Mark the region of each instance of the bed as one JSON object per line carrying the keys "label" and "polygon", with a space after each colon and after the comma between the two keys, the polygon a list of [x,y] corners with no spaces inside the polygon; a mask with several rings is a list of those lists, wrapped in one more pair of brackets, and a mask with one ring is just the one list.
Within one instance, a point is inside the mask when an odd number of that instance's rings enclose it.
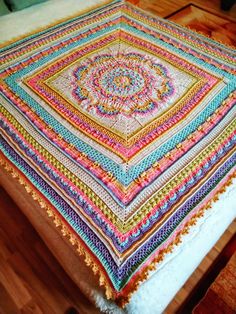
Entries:
{"label": "bed", "polygon": [[235,143],[236,139],[235,112],[235,50],[172,23],[148,14],[133,6],[122,1],[108,1],[50,0],[0,18],[1,122],[1,183],[29,219],[63,267],[85,295],[93,302],[100,311],[107,313],[162,313],[177,292],[235,217]]}

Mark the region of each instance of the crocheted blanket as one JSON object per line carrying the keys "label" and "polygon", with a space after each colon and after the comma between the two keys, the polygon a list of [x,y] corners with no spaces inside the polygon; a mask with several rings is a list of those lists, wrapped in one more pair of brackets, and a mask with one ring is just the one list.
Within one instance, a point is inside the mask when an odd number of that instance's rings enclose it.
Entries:
{"label": "crocheted blanket", "polygon": [[235,105],[236,101],[235,88],[236,57],[235,50],[172,23],[145,13],[137,8],[121,1],[112,1],[104,6],[56,24],[1,47],[0,53],[1,149],[1,162],[20,182],[60,228],[62,232],[85,258],[85,262],[99,278],[100,284],[105,286],[106,296],[124,306],[138,286],[158,264],[189,229],[224,189],[234,175],[236,158],[235,149],[236,134]]}

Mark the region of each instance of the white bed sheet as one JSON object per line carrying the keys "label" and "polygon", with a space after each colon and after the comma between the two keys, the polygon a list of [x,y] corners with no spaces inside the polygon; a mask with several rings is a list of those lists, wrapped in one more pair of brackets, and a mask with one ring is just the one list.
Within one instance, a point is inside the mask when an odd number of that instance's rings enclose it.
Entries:
{"label": "white bed sheet", "polygon": [[[151,274],[149,279],[145,283],[141,284],[138,290],[132,297],[130,302],[124,310],[119,309],[113,302],[107,301],[103,294],[101,289],[97,287],[92,287],[92,283],[87,280],[86,274],[82,274],[80,288],[103,312],[116,314],[120,313],[139,314],[157,314],[162,313],[171,300],[215,243],[236,216],[236,180],[234,180],[232,185],[228,187],[226,192],[219,197],[219,201],[213,204],[212,208],[208,210],[203,218],[199,219],[197,225],[192,228],[190,233],[184,237],[182,243],[175,248],[171,254],[166,255],[164,261],[159,264],[156,271]],[[91,8],[95,4],[105,2],[101,0],[50,0],[45,2],[14,13],[9,14],[0,18],[0,42],[8,41],[28,33],[56,22],[56,21],[73,15],[87,9]]]}

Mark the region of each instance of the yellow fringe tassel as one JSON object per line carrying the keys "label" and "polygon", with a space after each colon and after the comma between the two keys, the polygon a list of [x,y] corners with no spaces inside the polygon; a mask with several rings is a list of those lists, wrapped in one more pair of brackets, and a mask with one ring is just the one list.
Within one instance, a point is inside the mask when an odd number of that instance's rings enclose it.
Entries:
{"label": "yellow fringe tassel", "polygon": [[63,236],[68,237],[69,242],[74,246],[76,246],[76,250],[81,257],[83,255],[86,265],[92,269],[93,273],[99,277],[99,285],[105,288],[105,294],[108,299],[113,299],[117,305],[123,308],[129,302],[132,295],[138,288],[140,284],[148,278],[150,271],[155,270],[157,266],[164,258],[167,253],[171,253],[175,247],[181,243],[182,236],[188,234],[191,227],[196,224],[198,219],[204,216],[205,211],[212,207],[212,204],[218,200],[220,195],[226,191],[227,186],[231,185],[233,180],[236,176],[236,170],[229,177],[227,181],[221,188],[217,190],[213,198],[194,215],[185,225],[183,229],[177,235],[174,241],[168,245],[168,247],[160,252],[160,253],[144,271],[136,279],[134,284],[126,296],[121,296],[117,298],[111,285],[104,273],[97,264],[93,257],[80,243],[77,237],[69,229],[59,216],[55,212],[50,205],[41,198],[39,192],[33,188],[21,174],[8,164],[8,162],[0,157],[0,165],[3,166],[5,170],[11,174],[13,178],[17,179],[18,181],[39,205],[41,208],[46,210],[48,216],[52,219],[54,223],[60,230]]}

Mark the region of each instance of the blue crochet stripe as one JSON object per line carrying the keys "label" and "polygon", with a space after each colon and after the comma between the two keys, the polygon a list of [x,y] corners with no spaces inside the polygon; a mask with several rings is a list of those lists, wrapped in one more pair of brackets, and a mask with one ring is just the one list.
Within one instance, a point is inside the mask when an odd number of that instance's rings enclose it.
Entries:
{"label": "blue crochet stripe", "polygon": [[[48,184],[28,165],[31,171],[27,170],[18,160],[23,160],[25,164],[24,158],[20,157],[14,150],[14,156],[10,151],[12,149],[8,143],[2,138],[0,138],[0,149],[8,159],[24,174],[35,187],[39,191],[43,194],[58,211],[62,216],[70,225],[81,238],[88,246],[91,250],[95,256],[97,256],[111,279],[116,288],[119,289],[119,283],[116,285],[117,277],[108,263],[107,256],[104,256],[104,250],[109,255],[102,242],[98,240],[96,235],[94,235],[94,239],[91,239],[86,235],[90,232],[92,232],[86,224],[85,228],[87,229],[85,233],[81,228],[79,224],[84,224],[78,215],[77,217],[80,222],[78,225],[66,211],[63,205],[64,201],[60,202],[49,192],[54,190],[51,187],[47,188]],[[40,182],[45,183],[44,186]],[[112,257],[110,257],[109,260],[110,261]],[[99,250],[99,245],[101,247]],[[58,194],[54,191],[54,193]]]}
{"label": "blue crochet stripe", "polygon": [[[128,32],[137,34],[137,37],[141,36],[141,37],[145,36],[145,40],[149,40],[151,42],[168,50],[172,50],[175,54],[179,55],[183,58],[201,66],[220,75],[225,78],[229,78],[227,79],[232,80],[234,79],[234,75],[221,69],[216,67],[213,65],[209,63],[207,63],[203,60],[194,56],[189,53],[187,53],[180,48],[178,48],[158,38],[158,34],[159,34],[157,30],[151,27],[149,28],[156,32],[156,36],[148,34],[134,27],[124,23],[121,23],[122,28]],[[201,51],[201,55],[204,56],[208,57],[210,56]],[[141,26],[143,26],[136,19],[135,21]],[[190,45],[192,50],[193,50],[197,51]],[[212,55],[211,58],[213,58]]]}
{"label": "blue crochet stripe", "polygon": [[[102,154],[86,143],[82,141],[65,128],[57,123],[59,122],[49,114],[41,107],[19,86],[13,83],[14,81],[11,83],[9,77],[8,82],[9,86],[13,89],[13,91],[19,94],[24,94],[23,97],[31,106],[48,124],[52,126],[57,133],[63,134],[65,139],[73,143],[80,151],[84,151],[91,159],[99,162],[103,168],[112,173],[121,184],[128,185],[144,171],[151,167],[154,162],[162,158],[166,153],[172,149],[179,143],[183,141],[190,134],[196,130],[208,117],[212,115],[217,108],[221,105],[223,99],[225,99],[235,88],[233,83],[226,86],[221,93],[217,95],[213,101],[199,115],[191,124],[187,126],[167,142],[165,143],[155,151],[149,155],[138,164],[131,168],[127,173],[117,164]],[[18,77],[19,73],[13,75]],[[40,130],[39,132],[46,138]]]}
{"label": "blue crochet stripe", "polygon": [[[202,44],[206,43],[210,45],[214,50],[222,51],[222,50],[226,51],[227,50],[231,55],[232,53],[232,48],[225,46],[222,42],[222,44],[218,42],[211,38],[209,38],[199,33],[196,34],[196,32],[190,29],[185,29],[180,25],[172,21],[159,17],[154,17],[153,15],[149,15],[146,11],[144,15],[140,10],[137,10],[134,6],[132,9],[136,14],[140,15],[140,14],[144,16],[144,18],[148,20],[164,26],[165,28],[169,28],[170,30],[175,32],[178,31],[180,35],[194,40],[194,42],[197,42],[202,45]],[[236,56],[233,56],[234,59],[236,59]],[[218,46],[217,48],[216,50],[216,46]],[[152,28],[151,26],[148,27]]]}
{"label": "blue crochet stripe", "polygon": [[[165,143],[159,148],[138,164],[133,167],[126,173],[123,168],[108,158],[97,151],[86,143],[80,140],[64,127],[58,124],[58,121],[35,102],[21,87],[16,84],[15,80],[27,74],[29,71],[37,69],[38,65],[42,65],[70,49],[78,46],[78,43],[74,42],[66,47],[64,47],[48,56],[41,58],[39,62],[12,75],[6,79],[6,81],[14,92],[27,101],[36,112],[40,116],[45,120],[45,122],[52,126],[55,131],[63,136],[68,141],[75,145],[77,149],[86,153],[89,157],[91,159],[100,163],[103,168],[113,174],[121,184],[127,186],[143,172],[149,168],[150,168],[153,163],[163,157],[169,150],[173,148],[190,134],[196,130],[198,126],[204,122],[220,105],[222,101],[227,97],[227,95],[235,89],[236,83],[232,82],[228,84],[206,108],[193,120],[191,124],[186,127],[173,137],[169,142]],[[101,35],[114,31],[118,26],[116,25],[111,27],[107,27],[106,30],[99,31],[95,34],[91,34],[86,38],[80,41],[81,45]],[[164,43],[160,40],[156,39],[157,42],[164,47],[168,46],[171,49],[173,49],[179,53],[179,50],[168,44]],[[205,66],[212,70],[216,69],[212,66],[208,64]],[[156,37],[149,36],[153,41]]]}
{"label": "blue crochet stripe", "polygon": [[40,37],[44,35],[48,36],[48,33],[52,32],[53,30],[57,30],[64,27],[69,28],[71,24],[72,24],[76,21],[78,25],[86,16],[86,18],[95,14],[96,13],[98,14],[114,6],[115,8],[115,5],[124,2],[121,0],[114,0],[109,3],[100,7],[83,14],[75,17],[73,18],[69,18],[68,21],[67,21],[45,28],[45,30],[41,31],[36,34],[31,35],[19,40],[12,43],[11,44],[1,48],[0,53],[4,52],[18,46],[22,44],[27,44],[27,42],[32,40],[33,39],[38,40],[38,37]]}
{"label": "blue crochet stripe", "polygon": [[[200,195],[196,198],[194,194],[188,201],[189,205],[187,207],[183,205],[183,210],[178,211],[181,213],[179,217],[172,226],[172,230],[168,233],[164,232],[163,238],[156,240],[157,236],[155,233],[152,240],[151,237],[148,242],[144,244],[146,253],[143,255],[138,251],[120,267],[117,266],[107,250],[104,246],[104,244],[100,242],[95,234],[90,238],[86,235],[92,232],[88,226],[85,226],[86,230],[82,230],[82,225],[84,224],[78,216],[78,223],[75,222],[71,216],[67,214],[66,210],[62,204],[66,202],[59,196],[58,195],[29,165],[25,163],[24,159],[17,154],[3,138],[0,139],[0,148],[3,153],[30,181],[51,203],[70,224],[72,228],[76,231],[91,250],[99,259],[104,268],[107,272],[116,290],[118,291],[122,289],[133,275],[145,262],[152,252],[156,250],[160,244],[162,244],[166,242],[183,218],[195,208],[195,205],[200,203],[210,191],[214,189],[217,185],[235,165],[236,161],[236,154],[233,154],[216,172],[200,190],[195,193]],[[57,201],[56,198],[61,199],[61,201]]]}

